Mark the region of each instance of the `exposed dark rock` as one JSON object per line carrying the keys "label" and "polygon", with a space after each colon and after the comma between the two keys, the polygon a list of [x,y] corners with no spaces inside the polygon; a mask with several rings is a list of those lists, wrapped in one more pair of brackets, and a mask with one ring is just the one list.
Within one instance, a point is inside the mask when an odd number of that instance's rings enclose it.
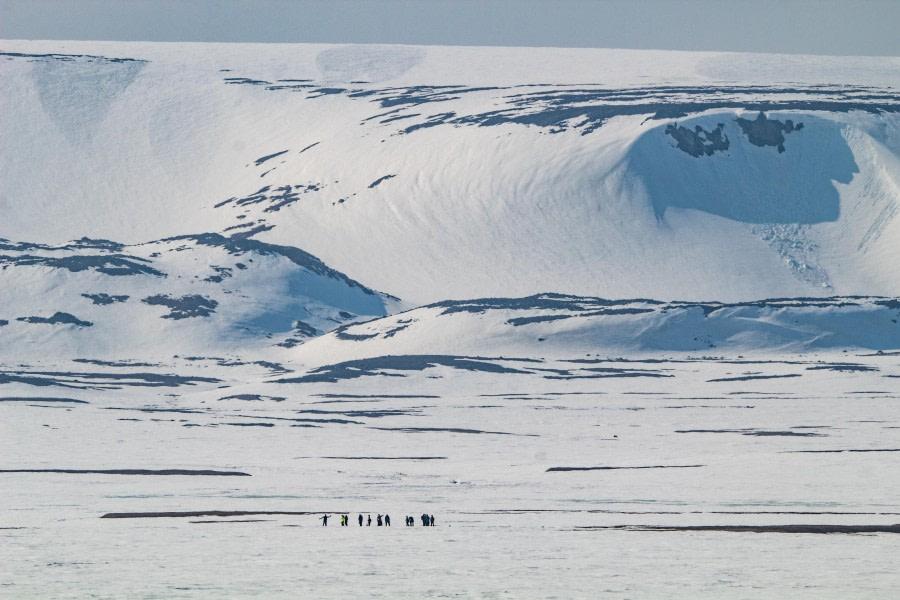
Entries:
{"label": "exposed dark rock", "polygon": [[18,382],[36,386],[54,386],[79,389],[96,388],[118,389],[123,386],[158,387],[173,387],[183,385],[194,385],[199,382],[208,383],[222,383],[217,378],[154,373],[98,373],[45,371],[23,372],[0,371],[0,383]]}
{"label": "exposed dark rock", "polygon": [[675,433],[738,433],[742,435],[764,437],[768,436],[779,437],[828,437],[824,434],[811,432],[783,431],[771,431],[751,429],[690,429],[686,430],[676,430]]}
{"label": "exposed dark rock", "polygon": [[759,147],[770,146],[777,147],[779,153],[783,153],[785,149],[784,144],[785,140],[784,135],[803,129],[803,123],[799,123],[795,126],[792,120],[788,119],[783,122],[767,118],[764,112],[760,111],[756,119],[752,121],[741,118],[735,119],[738,124],[751,143]]}
{"label": "exposed dark rock", "polygon": [[156,367],[161,365],[154,363],[150,363],[131,361],[109,361],[97,359],[76,358],[71,360],[74,362],[88,364],[93,364],[101,366],[125,368],[146,367]]}
{"label": "exposed dark rock", "polygon": [[342,281],[351,287],[357,288],[367,294],[374,295],[374,291],[349,278],[345,275],[328,267],[320,260],[314,256],[298,248],[265,243],[258,240],[247,238],[226,237],[216,233],[205,233],[196,235],[181,236],[164,240],[168,241],[189,240],[201,245],[224,248],[228,253],[238,256],[249,253],[254,253],[265,256],[272,255],[285,257],[297,265],[317,274]]}
{"label": "exposed dark rock", "polygon": [[226,396],[219,399],[221,401],[228,400],[257,401],[261,401],[268,400],[276,402],[281,402],[285,400],[285,397],[277,396],[267,396],[256,394],[235,394],[237,395]]}
{"label": "exposed dark rock", "polygon": [[219,305],[217,301],[200,295],[193,294],[179,297],[173,297],[166,295],[156,295],[145,298],[141,301],[150,305],[159,305],[169,307],[170,313],[161,317],[176,320],[180,319],[198,317],[205,317],[215,312],[215,308]]}
{"label": "exposed dark rock", "polygon": [[698,468],[706,466],[704,465],[651,465],[647,466],[606,466],[584,467],[552,467],[547,469],[546,472],[589,471],[618,470],[645,469],[657,469],[680,468]]}
{"label": "exposed dark rock", "polygon": [[284,150],[272,154],[261,157],[255,160],[255,165],[258,166],[273,158],[280,156],[288,152],[290,150]]}
{"label": "exposed dark rock", "polygon": [[155,470],[149,469],[0,469],[0,473],[47,473],[70,474],[94,474],[117,475],[141,475],[164,476],[249,476],[251,474],[235,471],[199,470],[177,469],[159,469]]}
{"label": "exposed dark rock", "polygon": [[81,320],[71,314],[63,312],[57,312],[50,317],[42,317],[36,316],[22,317],[16,318],[19,321],[36,324],[69,324],[81,327],[89,327],[94,326],[92,322]]}
{"label": "exposed dark rock", "polygon": [[84,293],[80,296],[90,299],[94,305],[107,305],[115,303],[123,302],[129,299],[129,296],[125,295],[111,295],[104,293],[90,294]]}
{"label": "exposed dark rock", "polygon": [[19,266],[43,266],[64,269],[74,272],[93,270],[111,276],[121,276],[150,275],[165,278],[165,274],[143,263],[150,262],[145,259],[129,256],[114,254],[107,255],[79,255],[60,257],[29,255],[12,256],[6,255],[0,255],[0,264],[9,264]]}
{"label": "exposed dark rock", "polygon": [[846,534],[869,533],[900,533],[900,524],[890,525],[847,525],[814,524],[810,525],[705,525],[683,526],[646,525],[590,526],[575,527],[579,530],[614,530],[645,531],[682,531],[686,532],[715,531],[741,533],[778,533],[801,534]]}
{"label": "exposed dark rock", "polygon": [[723,382],[742,381],[761,380],[768,379],[789,378],[800,377],[800,374],[782,374],[780,375],[750,375],[730,377],[718,378],[707,380],[709,382]]}
{"label": "exposed dark rock", "polygon": [[146,63],[147,61],[141,59],[123,58],[111,58],[102,56],[90,55],[66,54],[53,53],[45,54],[38,54],[11,52],[0,52],[0,56],[16,58],[26,58],[38,60],[71,61],[94,62],[125,63]]}
{"label": "exposed dark rock", "polygon": [[707,131],[700,126],[695,126],[693,131],[676,123],[668,126],[665,130],[665,134],[669,135],[676,140],[678,148],[694,157],[709,156],[718,151],[724,152],[728,149],[730,144],[727,136],[723,134],[725,124],[719,123],[715,129]]}
{"label": "exposed dark rock", "polygon": [[463,428],[422,427],[369,427],[373,429],[391,431],[400,431],[406,433],[435,432],[463,433],[466,434],[480,434],[503,435],[531,437],[539,437],[535,434],[519,434],[507,432],[491,431]]}
{"label": "exposed dark rock", "polygon": [[893,448],[881,449],[878,448],[874,449],[844,449],[822,450],[809,450],[787,451],[787,453],[869,453],[892,452],[900,452],[900,448]]}
{"label": "exposed dark rock", "polygon": [[376,180],[370,184],[369,183],[368,189],[372,189],[376,187],[383,182],[392,178],[396,177],[396,174],[390,174],[381,177]]}
{"label": "exposed dark rock", "polygon": [[30,402],[53,403],[82,404],[88,404],[90,403],[84,400],[66,398],[46,397],[0,397],[0,402]]}
{"label": "exposed dark rock", "polygon": [[444,456],[324,456],[319,458],[323,459],[342,460],[405,460],[414,461],[437,460],[445,460],[448,458]]}
{"label": "exposed dark rock", "polygon": [[299,377],[276,380],[275,383],[301,383],[324,382],[334,383],[343,380],[376,375],[398,377],[405,376],[398,373],[392,373],[388,371],[420,371],[440,365],[463,370],[497,373],[527,373],[527,371],[515,369],[491,362],[486,358],[443,355],[401,355],[397,356],[385,356],[349,361],[315,368],[303,376]]}
{"label": "exposed dark rock", "polygon": [[298,334],[305,337],[313,337],[318,336],[320,332],[314,327],[300,320],[298,320],[293,322],[293,331]]}
{"label": "exposed dark rock", "polygon": [[172,518],[195,517],[205,517],[209,516],[216,517],[246,516],[259,515],[296,515],[300,516],[327,513],[340,513],[343,511],[316,511],[312,512],[304,511],[232,511],[212,510],[210,511],[181,511],[159,512],[142,512],[108,513],[103,515],[99,518],[119,519],[128,518]]}

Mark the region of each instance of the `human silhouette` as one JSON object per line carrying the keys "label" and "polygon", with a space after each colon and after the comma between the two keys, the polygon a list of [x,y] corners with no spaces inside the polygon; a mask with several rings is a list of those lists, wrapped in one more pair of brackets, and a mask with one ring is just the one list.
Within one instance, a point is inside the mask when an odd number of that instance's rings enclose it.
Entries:
{"label": "human silhouette", "polygon": [[372,524],[372,519],[371,515],[368,515],[367,524],[367,526],[371,526]]}
{"label": "human silhouette", "polygon": [[429,517],[428,515],[423,513],[421,516],[423,526],[428,526],[429,524]]}
{"label": "human silhouette", "polygon": [[386,514],[385,517],[385,526],[389,526],[391,525],[390,516]]}
{"label": "human silhouette", "polygon": [[319,518],[323,521],[323,526],[327,526],[327,522],[329,517],[330,516],[326,514]]}
{"label": "human silhouette", "polygon": [[383,524],[383,519],[381,514],[378,514],[377,516],[376,523],[377,521],[377,526],[382,526]]}
{"label": "human silhouette", "polygon": [[429,520],[429,526],[435,526],[435,520],[433,515],[430,515]]}
{"label": "human silhouette", "polygon": [[363,526],[363,518],[362,514],[359,514],[358,520],[359,526]]}

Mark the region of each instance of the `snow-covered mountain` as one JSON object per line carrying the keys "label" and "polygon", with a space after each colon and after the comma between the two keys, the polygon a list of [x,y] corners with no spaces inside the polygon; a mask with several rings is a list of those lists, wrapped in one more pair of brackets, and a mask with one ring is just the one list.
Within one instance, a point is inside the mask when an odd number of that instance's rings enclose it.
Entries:
{"label": "snow-covered mountain", "polygon": [[0,46],[0,235],[3,239],[1,335],[18,349],[53,344],[66,355],[247,348],[285,348],[344,324],[450,298],[517,297],[548,293],[617,299],[743,302],[775,297],[893,296],[900,293],[900,108],[898,59],[811,57],[641,51],[365,46],[171,44],[4,41]]}

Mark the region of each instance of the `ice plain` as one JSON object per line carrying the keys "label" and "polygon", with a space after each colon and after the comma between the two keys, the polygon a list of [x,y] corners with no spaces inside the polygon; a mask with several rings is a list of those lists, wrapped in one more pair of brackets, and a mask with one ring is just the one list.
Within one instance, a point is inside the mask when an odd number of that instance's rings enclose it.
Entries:
{"label": "ice plain", "polygon": [[[8,598],[85,597],[891,598],[900,588],[894,557],[900,553],[900,253],[897,60],[601,50],[3,41],[0,48],[0,543],[0,594]],[[393,527],[357,527],[358,514],[390,513]],[[434,513],[438,526],[405,528],[402,516]],[[351,514],[351,527],[320,527],[322,513]]]}

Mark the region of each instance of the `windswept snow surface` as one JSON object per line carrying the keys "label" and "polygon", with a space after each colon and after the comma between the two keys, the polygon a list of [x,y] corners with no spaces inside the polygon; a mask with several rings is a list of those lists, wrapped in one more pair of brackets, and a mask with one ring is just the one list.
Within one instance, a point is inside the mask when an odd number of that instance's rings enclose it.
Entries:
{"label": "windswept snow surface", "polygon": [[[0,596],[14,598],[77,597],[180,598],[267,597],[889,598],[900,588],[894,556],[900,555],[900,218],[900,60],[611,50],[4,41],[0,43]],[[392,528],[356,526],[359,514],[391,514]],[[437,527],[403,527],[403,515],[434,514]],[[340,513],[351,514],[351,528],[337,526]],[[336,516],[327,529],[317,520],[324,512]]]}
{"label": "windswept snow surface", "polygon": [[[3,370],[0,403],[0,576],[4,598],[111,596],[135,598],[464,597],[691,598],[891,598],[900,585],[896,565],[900,535],[888,532],[900,523],[900,431],[897,353],[841,352],[748,357],[659,353],[643,360],[619,355],[541,359],[537,357],[395,357],[320,370],[278,372],[275,367],[215,359],[176,360],[152,365],[26,362]],[[358,527],[357,514],[391,515],[392,527]],[[404,515],[434,514],[437,527],[403,527]],[[796,524],[804,531],[882,531],[873,533],[790,533]],[[351,514],[350,528],[336,526],[342,513]],[[693,526],[722,527],[724,531],[678,530]],[[318,519],[326,511],[335,517],[325,529]]]}

